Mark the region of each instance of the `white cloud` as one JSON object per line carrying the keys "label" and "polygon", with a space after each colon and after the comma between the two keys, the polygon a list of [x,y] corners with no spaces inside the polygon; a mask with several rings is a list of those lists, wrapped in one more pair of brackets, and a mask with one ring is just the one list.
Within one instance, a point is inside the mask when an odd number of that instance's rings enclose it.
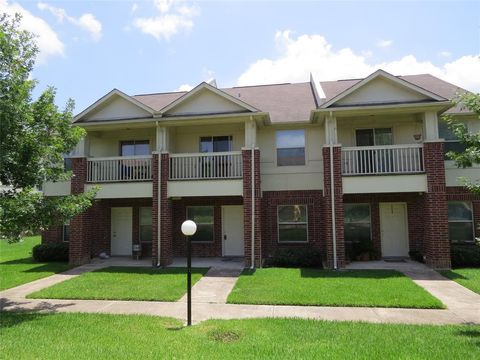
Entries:
{"label": "white cloud", "polygon": [[64,9],[52,6],[41,2],[37,4],[38,8],[43,11],[48,11],[57,18],[58,21],[63,23],[65,20],[72,24],[81,28],[89,33],[93,41],[99,41],[102,35],[102,26],[101,22],[96,19],[94,15],[90,13],[86,13],[77,18],[68,15]]}
{"label": "white cloud", "polygon": [[377,46],[382,48],[386,48],[390,47],[393,43],[393,41],[391,40],[381,40],[377,42]]}
{"label": "white cloud", "polygon": [[179,86],[180,87],[175,90],[176,91],[185,91],[187,92],[193,89],[195,87],[189,84],[183,84]]}
{"label": "white cloud", "polygon": [[37,35],[36,43],[38,47],[39,51],[37,58],[37,63],[45,63],[49,57],[53,56],[64,55],[64,50],[65,46],[59,38],[57,34],[49,25],[49,24],[39,17],[34,16],[27,10],[17,3],[9,3],[5,0],[0,0],[0,13],[6,13],[12,16],[16,13],[22,14],[21,28]]}
{"label": "white cloud", "polygon": [[137,11],[138,7],[138,4],[137,3],[133,3],[131,8],[131,12],[133,13]]}
{"label": "white cloud", "polygon": [[158,40],[162,38],[168,41],[172,36],[182,31],[188,31],[192,29],[194,25],[193,18],[199,14],[199,9],[193,5],[187,5],[183,3],[183,0],[154,0],[154,4],[159,13],[157,16],[151,17],[138,17],[133,20],[133,25],[141,30],[143,33],[151,35]]}
{"label": "white cloud", "polygon": [[280,53],[277,57],[260,59],[250,65],[240,76],[237,81],[239,86],[271,83],[308,81],[309,73],[314,73],[316,79],[324,81],[351,78],[361,78],[367,76],[379,68],[396,75],[428,73],[472,91],[480,91],[480,77],[473,74],[480,74],[480,55],[467,55],[439,66],[435,65],[429,61],[421,61],[412,55],[407,55],[397,60],[380,63],[372,63],[368,56],[355,53],[351,48],[335,49],[322,35],[301,35],[295,38],[291,36],[291,31],[276,32],[275,41]]}
{"label": "white cloud", "polygon": [[447,51],[442,51],[438,54],[442,57],[446,57],[447,58],[451,56],[451,53]]}

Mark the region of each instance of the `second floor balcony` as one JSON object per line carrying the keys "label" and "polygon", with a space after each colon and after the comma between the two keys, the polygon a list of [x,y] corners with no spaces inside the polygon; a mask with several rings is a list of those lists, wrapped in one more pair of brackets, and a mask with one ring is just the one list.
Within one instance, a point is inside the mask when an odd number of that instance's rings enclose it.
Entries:
{"label": "second floor balcony", "polygon": [[366,146],[350,147],[342,148],[342,175],[346,176],[367,175],[386,175],[411,174],[424,173],[423,147],[418,144],[409,144],[407,145]]}

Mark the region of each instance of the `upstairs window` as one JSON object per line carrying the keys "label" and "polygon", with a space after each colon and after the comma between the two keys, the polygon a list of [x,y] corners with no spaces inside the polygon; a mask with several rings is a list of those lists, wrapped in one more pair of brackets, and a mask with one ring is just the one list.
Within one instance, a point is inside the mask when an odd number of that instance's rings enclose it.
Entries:
{"label": "upstairs window", "polygon": [[375,128],[371,129],[360,129],[356,130],[356,146],[370,146],[393,145],[393,136],[391,128]]}
{"label": "upstairs window", "polygon": [[199,149],[201,153],[218,152],[227,152],[232,151],[232,136],[209,136],[205,137],[201,137],[200,140],[200,149]]}
{"label": "upstairs window", "polygon": [[148,140],[130,140],[128,141],[121,141],[120,146],[120,156],[134,156],[149,155],[151,154],[149,142]]}
{"label": "upstairs window", "polygon": [[305,130],[283,130],[276,132],[277,166],[292,166],[305,165]]}
{"label": "upstairs window", "polygon": [[472,205],[470,202],[456,201],[452,201],[448,203],[448,217],[449,235],[450,241],[455,242],[474,242],[474,233],[473,216]]}
{"label": "upstairs window", "polygon": [[439,137],[444,139],[444,151],[445,159],[449,159],[446,155],[449,151],[460,152],[464,152],[466,149],[466,145],[462,144],[456,137],[452,131],[449,127],[447,122],[441,120],[438,122],[439,132]]}

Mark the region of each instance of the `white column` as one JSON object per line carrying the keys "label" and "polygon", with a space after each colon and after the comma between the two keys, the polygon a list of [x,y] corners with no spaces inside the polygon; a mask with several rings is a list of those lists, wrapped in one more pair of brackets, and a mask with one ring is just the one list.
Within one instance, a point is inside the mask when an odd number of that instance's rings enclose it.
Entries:
{"label": "white column", "polygon": [[337,120],[335,116],[332,112],[326,117],[325,122],[325,143],[328,144],[336,144],[338,143],[337,130]]}
{"label": "white column", "polygon": [[424,141],[428,141],[437,140],[439,139],[438,126],[438,120],[437,113],[432,111],[428,111],[430,112],[425,112],[423,116],[423,123]]}
{"label": "white column", "polygon": [[157,123],[156,132],[156,149],[157,153],[168,152],[169,145],[168,142],[169,138],[168,129],[163,126],[159,126]]}
{"label": "white column", "polygon": [[246,121],[245,124],[245,148],[255,148],[256,146],[256,134],[257,130],[256,123],[251,117],[250,120]]}

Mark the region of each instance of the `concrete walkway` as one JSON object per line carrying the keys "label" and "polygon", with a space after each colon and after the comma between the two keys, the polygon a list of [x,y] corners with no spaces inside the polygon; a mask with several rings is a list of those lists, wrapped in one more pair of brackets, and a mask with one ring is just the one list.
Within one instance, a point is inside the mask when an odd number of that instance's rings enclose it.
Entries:
{"label": "concrete walkway", "polygon": [[[192,301],[193,322],[197,323],[209,319],[231,319],[277,317],[283,318],[288,317],[343,321],[362,321],[374,323],[444,324],[480,324],[480,296],[445,278],[421,264],[370,262],[370,268],[389,268],[399,270],[411,277],[415,282],[429,291],[447,306],[447,310],[351,307],[293,306],[224,304],[233,286],[241,269],[225,269],[214,267],[194,286]],[[69,279],[82,273],[111,265],[108,260],[78,267],[69,271],[0,292],[0,310],[7,311],[75,312],[107,313],[118,314],[142,314],[173,317],[182,320],[186,318],[185,296],[178,302],[115,301],[85,300],[51,300],[25,299],[27,294]],[[369,263],[355,264],[348,266],[352,268],[364,268]]]}

